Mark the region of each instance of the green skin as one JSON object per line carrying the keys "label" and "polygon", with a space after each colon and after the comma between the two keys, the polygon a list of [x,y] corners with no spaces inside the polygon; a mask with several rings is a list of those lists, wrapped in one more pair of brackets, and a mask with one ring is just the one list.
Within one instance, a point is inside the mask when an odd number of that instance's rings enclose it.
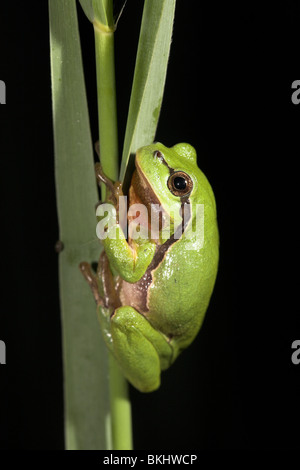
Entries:
{"label": "green skin", "polygon": [[[168,148],[158,142],[138,150],[136,154],[136,180],[129,193],[129,206],[131,202],[131,194],[135,195],[134,200],[145,204],[150,209],[152,202],[163,206],[165,216],[172,206],[171,221],[171,235],[166,240],[160,230],[160,239],[153,240],[143,239],[133,240],[129,237],[127,241],[119,225],[117,225],[118,239],[109,239],[109,233],[114,227],[108,227],[108,237],[103,240],[104,251],[100,258],[97,277],[93,276],[86,263],[82,263],[81,268],[93,291],[98,307],[98,316],[106,344],[116,359],[129,382],[142,392],[150,392],[160,387],[160,373],[171,365],[182,350],[192,342],[200,329],[213,289],[217,272],[219,243],[215,199],[209,182],[198,167],[195,149],[188,144],[183,143]],[[171,190],[168,183],[171,174],[179,171],[187,174],[192,185],[187,193],[183,190],[179,195]],[[195,230],[196,204],[204,204],[204,240],[196,233],[188,240],[188,233]],[[174,238],[174,227],[181,226],[180,208],[184,202],[188,203],[189,211],[183,234],[179,239]]]}

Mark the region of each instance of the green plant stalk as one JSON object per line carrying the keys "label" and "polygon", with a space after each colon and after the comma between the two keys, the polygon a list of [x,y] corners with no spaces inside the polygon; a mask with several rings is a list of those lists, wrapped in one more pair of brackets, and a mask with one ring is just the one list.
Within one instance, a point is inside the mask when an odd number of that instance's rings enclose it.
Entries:
{"label": "green plant stalk", "polygon": [[[118,178],[118,144],[117,121],[116,91],[115,80],[114,51],[114,27],[107,26],[94,19],[93,23],[94,27],[96,60],[97,82],[98,112],[100,156],[101,163],[104,173],[115,182]],[[110,357],[110,394],[111,412],[112,442],[113,450],[132,450],[132,443],[131,407],[128,395],[128,385],[126,380],[117,365],[113,357]],[[112,1],[106,3],[106,8],[112,8]],[[103,201],[105,196],[103,184],[101,188],[102,196]],[[108,17],[112,17],[112,10],[108,12]]]}
{"label": "green plant stalk", "polygon": [[113,356],[111,354],[109,360],[110,372],[110,392],[111,416],[112,442],[113,450],[132,450],[133,445],[132,440],[131,408],[131,404],[128,395],[128,384],[120,370]]}
{"label": "green plant stalk", "polygon": [[95,216],[94,207],[98,198],[93,165],[93,155],[83,71],[75,0],[49,0],[50,33],[50,48],[55,166],[55,172],[59,226],[59,236],[64,248],[59,255],[59,274],[63,353],[65,438],[67,450],[109,449],[111,432],[109,421],[109,391],[107,382],[108,368],[108,358],[105,346],[99,331],[95,305],[88,286],[78,267],[81,261],[95,262],[99,256],[99,243],[95,234]]}
{"label": "green plant stalk", "polygon": [[97,86],[98,106],[99,137],[100,151],[100,158],[103,170],[106,176],[115,181],[118,179],[119,164],[118,157],[118,140],[117,117],[116,94],[114,57],[114,31],[110,28],[105,26],[94,19],[95,46],[96,56]]}

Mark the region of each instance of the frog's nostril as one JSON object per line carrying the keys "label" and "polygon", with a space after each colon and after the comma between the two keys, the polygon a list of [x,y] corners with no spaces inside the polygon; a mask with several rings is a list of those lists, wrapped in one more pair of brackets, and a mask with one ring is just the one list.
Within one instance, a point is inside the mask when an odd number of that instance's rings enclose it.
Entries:
{"label": "frog's nostril", "polygon": [[153,157],[156,158],[163,159],[163,154],[159,151],[154,151],[153,153]]}

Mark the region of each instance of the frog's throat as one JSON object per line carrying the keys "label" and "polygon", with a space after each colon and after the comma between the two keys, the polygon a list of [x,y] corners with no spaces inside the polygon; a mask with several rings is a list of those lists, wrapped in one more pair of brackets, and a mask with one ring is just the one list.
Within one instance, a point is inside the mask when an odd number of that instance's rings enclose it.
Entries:
{"label": "frog's throat", "polygon": [[159,231],[161,231],[163,226],[165,225],[165,221],[171,221],[173,224],[173,219],[168,216],[167,212],[157,197],[147,179],[141,171],[136,170],[133,175],[129,192],[129,206],[137,203],[142,204],[146,207],[148,216],[148,221],[146,222],[150,231],[152,226],[152,217],[158,217]]}
{"label": "frog's throat", "polygon": [[130,204],[137,202],[144,204],[147,208],[151,210],[151,204],[156,204],[160,205],[160,201],[153,190],[150,183],[140,168],[138,164],[136,164],[136,169],[133,174],[131,183],[132,189],[133,187],[134,200],[130,201]]}

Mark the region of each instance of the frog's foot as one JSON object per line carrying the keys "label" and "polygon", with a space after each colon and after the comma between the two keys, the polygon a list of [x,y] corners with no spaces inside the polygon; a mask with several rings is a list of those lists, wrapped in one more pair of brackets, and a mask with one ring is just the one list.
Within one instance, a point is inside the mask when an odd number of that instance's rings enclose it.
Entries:
{"label": "frog's foot", "polygon": [[[118,213],[118,205],[119,203],[118,198],[123,195],[122,188],[122,183],[119,181],[114,182],[107,177],[103,171],[102,166],[99,162],[95,164],[95,171],[97,182],[99,186],[103,183],[107,187],[109,195],[107,200],[113,204],[116,208]],[[95,144],[95,150],[100,160],[100,145],[98,140]]]}
{"label": "frog's foot", "polygon": [[109,194],[109,198],[108,199],[112,202],[114,206],[117,206],[117,197],[115,193],[114,183],[104,174],[101,164],[99,162],[95,164],[95,173],[98,185],[101,186],[101,183],[105,183],[104,184],[108,190]]}
{"label": "frog's foot", "polygon": [[103,306],[103,300],[100,295],[99,290],[97,278],[93,272],[90,264],[86,262],[81,262],[79,266],[79,268],[90,287],[94,296],[97,306]]}

